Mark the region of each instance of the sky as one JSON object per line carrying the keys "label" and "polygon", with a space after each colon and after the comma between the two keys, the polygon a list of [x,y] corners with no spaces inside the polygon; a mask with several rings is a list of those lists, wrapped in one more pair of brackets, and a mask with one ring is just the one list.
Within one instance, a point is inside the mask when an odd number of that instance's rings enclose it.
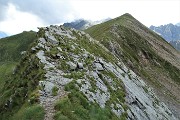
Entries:
{"label": "sky", "polygon": [[46,26],[53,24],[61,24],[66,22],[70,22],[82,18],[88,20],[95,21],[104,19],[109,18],[114,18],[122,15],[125,13],[129,13],[137,19],[142,23],[148,27],[151,25],[157,26],[166,24],[171,23],[175,24],[180,22],[180,0],[0,0],[0,30],[10,35],[16,34],[25,31],[33,30],[37,31],[37,27],[41,27]]}

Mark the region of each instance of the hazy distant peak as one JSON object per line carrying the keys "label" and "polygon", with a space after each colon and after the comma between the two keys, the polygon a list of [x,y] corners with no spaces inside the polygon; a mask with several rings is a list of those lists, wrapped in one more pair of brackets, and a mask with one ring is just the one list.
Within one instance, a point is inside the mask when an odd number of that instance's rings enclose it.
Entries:
{"label": "hazy distant peak", "polygon": [[173,41],[180,40],[180,26],[175,25],[171,23],[165,25],[155,26],[151,25],[150,28],[152,30],[162,36],[165,40],[169,42],[169,41]]}
{"label": "hazy distant peak", "polygon": [[111,19],[112,18],[106,18],[106,19],[95,21],[87,20],[83,19],[79,19],[68,23],[64,23],[63,26],[77,29],[78,30],[83,30],[88,28],[94,25],[99,24],[103,22],[105,22]]}

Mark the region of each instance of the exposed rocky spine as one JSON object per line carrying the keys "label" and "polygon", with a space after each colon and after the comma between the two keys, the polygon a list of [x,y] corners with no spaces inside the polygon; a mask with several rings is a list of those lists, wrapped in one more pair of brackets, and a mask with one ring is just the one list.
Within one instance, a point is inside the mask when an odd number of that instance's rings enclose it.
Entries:
{"label": "exposed rocky spine", "polygon": [[[151,88],[150,88],[144,83],[140,77],[126,67],[123,62],[115,57],[109,52],[98,42],[83,32],[72,29],[68,29],[62,26],[51,26],[44,28],[40,28],[38,42],[37,46],[33,47],[32,50],[36,51],[36,55],[44,66],[45,74],[45,79],[39,82],[40,91],[39,89],[40,96],[39,99],[41,104],[44,108],[46,112],[45,119],[52,120],[55,112],[53,105],[58,99],[62,99],[62,97],[67,96],[68,92],[64,90],[64,86],[71,82],[75,82],[74,83],[81,93],[85,95],[90,104],[97,103],[102,109],[106,107],[110,108],[113,113],[120,118],[124,114],[127,119],[141,119],[145,120],[164,119],[176,119],[166,105],[158,100]],[[98,51],[102,48],[103,54],[109,54],[111,60],[100,54],[94,54],[92,51],[92,49],[88,49],[88,45],[96,46]],[[82,40],[88,44],[83,47]],[[123,95],[118,96],[119,92]]]}

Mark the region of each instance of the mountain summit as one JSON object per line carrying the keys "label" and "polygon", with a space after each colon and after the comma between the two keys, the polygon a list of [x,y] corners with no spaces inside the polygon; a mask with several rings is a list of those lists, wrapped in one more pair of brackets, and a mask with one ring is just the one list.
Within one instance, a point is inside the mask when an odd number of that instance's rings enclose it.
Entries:
{"label": "mountain summit", "polygon": [[[16,120],[21,119],[54,120],[77,120],[81,119],[92,120],[122,120],[127,119],[148,120],[163,119],[174,120],[178,119],[179,107],[179,95],[178,97],[180,72],[179,53],[158,35],[148,29],[129,14],[125,14],[120,17],[111,20],[104,23],[93,26],[85,31],[81,31],[71,28],[67,28],[63,26],[51,26],[39,28],[36,36],[29,46],[20,51],[21,57],[17,65],[4,78],[0,83],[3,87],[0,90],[0,115],[3,120],[11,119]],[[19,42],[20,45],[25,43]]]}
{"label": "mountain summit", "polygon": [[176,50],[167,42],[161,37],[142,24],[131,15],[129,14],[124,14],[124,15],[99,25],[94,26],[84,31],[90,34],[93,38],[97,40],[113,53],[117,57],[122,60],[125,64],[137,74],[144,78],[145,82],[149,85],[154,88],[159,98],[167,104],[168,104],[171,109],[179,116],[180,106],[179,104],[180,100],[179,94],[180,86],[179,88],[180,80],[180,53]]}

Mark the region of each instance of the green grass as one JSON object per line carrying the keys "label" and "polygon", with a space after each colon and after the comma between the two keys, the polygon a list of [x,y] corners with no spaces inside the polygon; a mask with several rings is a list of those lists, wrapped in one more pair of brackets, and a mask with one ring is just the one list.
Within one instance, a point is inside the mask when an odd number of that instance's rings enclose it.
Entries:
{"label": "green grass", "polygon": [[21,53],[22,51],[26,51],[30,44],[34,42],[37,38],[36,37],[36,33],[32,31],[28,32],[25,32],[12,36],[4,38],[3,37],[0,41],[0,62],[4,62],[11,61],[16,62],[14,61],[18,62],[21,58]]}
{"label": "green grass", "polygon": [[7,80],[8,75],[9,75],[13,74],[13,70],[15,67],[17,63],[15,62],[7,62],[5,63],[1,63],[0,66],[0,91],[1,91],[4,85],[6,78]]}
{"label": "green grass", "polygon": [[[159,83],[158,79],[153,79],[152,81],[152,78],[157,78],[156,73],[162,74],[166,74],[171,77],[169,78],[174,81],[178,84],[180,84],[180,70],[165,60],[156,53],[158,52],[154,50],[152,46],[149,42],[151,39],[146,37],[135,29],[136,28],[143,31],[153,38],[160,42],[161,42],[166,45],[170,48],[172,48],[164,39],[150,30],[145,26],[143,25],[129,14],[124,14],[124,15],[101,24],[96,25],[91,27],[84,31],[88,33],[92,36],[92,37],[102,43],[105,47],[111,51],[112,51],[112,48],[110,43],[113,43],[115,47],[115,54],[118,58],[122,59],[125,64],[139,75],[147,80],[152,83],[156,87],[157,85],[155,84]],[[147,64],[144,64],[140,54],[138,53],[141,53],[145,56],[147,60]],[[173,54],[165,47],[160,45],[160,47],[171,54]],[[116,34],[120,37],[118,37],[112,33],[112,29],[115,29]],[[156,63],[157,61],[160,65],[160,68]],[[148,71],[151,70],[151,72]]]}
{"label": "green grass", "polygon": [[54,86],[52,90],[52,95],[55,96],[56,96],[59,89],[55,86]]}
{"label": "green grass", "polygon": [[34,105],[28,106],[24,106],[13,116],[11,116],[13,117],[9,119],[13,120],[44,120],[44,117],[45,113],[43,108],[42,107],[42,106],[36,104]]}
{"label": "green grass", "polygon": [[[32,31],[28,32],[24,32],[16,35],[1,39],[0,44],[0,97],[0,119],[1,117],[5,119],[9,118],[8,116],[15,114],[22,107],[25,102],[25,100],[32,98],[31,93],[36,87],[38,85],[38,81],[43,78],[44,71],[42,69],[43,65],[39,64],[39,60],[32,54],[31,56],[28,51],[26,55],[21,55],[22,50],[23,51],[27,51],[28,50],[33,43],[33,42],[37,40],[36,33]],[[32,111],[31,110],[30,108],[27,112],[27,114],[31,114],[28,111]],[[31,63],[29,65],[29,59],[31,59]],[[37,109],[33,108],[31,108],[35,110]],[[4,105],[7,104],[7,106]]]}
{"label": "green grass", "polygon": [[[121,105],[124,109],[126,111],[128,108],[125,103],[125,92],[123,86],[122,81],[118,79],[117,78],[113,73],[107,71],[103,71],[98,74],[100,76],[99,77],[107,87],[111,97],[110,98],[106,103],[106,107],[104,108],[100,108],[100,106],[96,103],[89,102],[87,98],[85,97],[83,93],[78,90],[80,89],[76,87],[78,86],[82,86],[80,85],[84,83],[83,82],[79,85],[80,84],[76,83],[77,78],[65,86],[65,90],[70,92],[67,97],[61,100],[55,105],[55,109],[57,110],[55,117],[56,120],[64,119],[71,120],[102,120],[100,119],[107,120],[111,120],[111,119],[115,120],[117,119],[122,120],[126,119],[127,115],[126,112],[125,112],[118,118],[113,112],[112,114],[111,107],[110,109],[111,104],[117,103]],[[92,87],[92,88],[88,89],[92,92],[94,92],[98,89],[96,85],[96,80],[93,78],[89,76],[87,76]],[[108,76],[112,79],[114,87],[118,89],[114,90],[111,87],[110,83],[109,83],[104,79],[104,75]]]}
{"label": "green grass", "polygon": [[63,120],[61,119],[68,120],[104,120],[109,120],[113,119],[114,120],[118,120],[117,116],[111,112],[110,108],[101,108],[95,103],[89,103],[86,97],[77,89],[75,85],[75,80],[67,85],[66,86],[66,90],[70,91],[71,93],[68,94],[68,96],[62,99],[56,103],[55,108],[57,112],[56,111],[55,117],[54,115],[55,120]]}
{"label": "green grass", "polygon": [[28,32],[25,32],[12,36],[4,38],[3,37],[0,41],[0,74],[0,92],[3,85],[4,87],[4,82],[7,78],[7,77],[13,73],[13,70],[20,60],[22,56],[21,53],[22,51],[26,51],[31,43],[32,43],[37,39],[36,37],[36,33],[32,31]]}

